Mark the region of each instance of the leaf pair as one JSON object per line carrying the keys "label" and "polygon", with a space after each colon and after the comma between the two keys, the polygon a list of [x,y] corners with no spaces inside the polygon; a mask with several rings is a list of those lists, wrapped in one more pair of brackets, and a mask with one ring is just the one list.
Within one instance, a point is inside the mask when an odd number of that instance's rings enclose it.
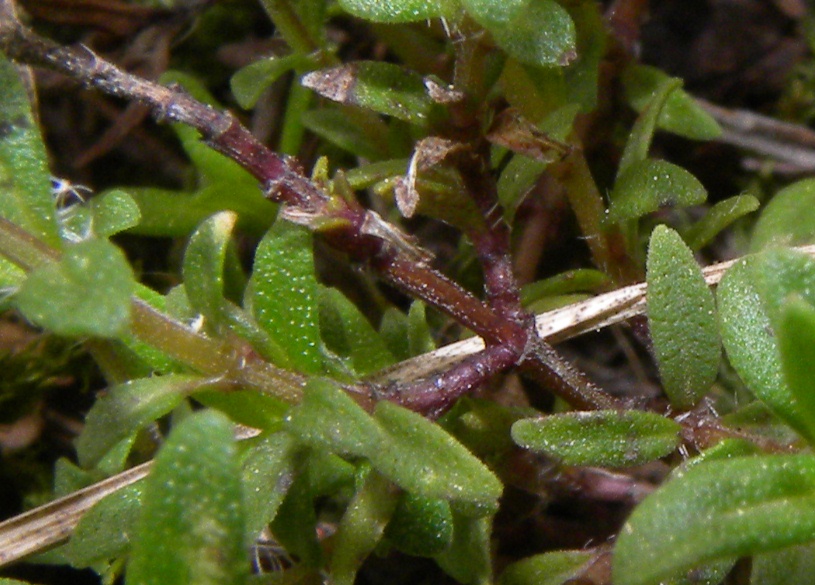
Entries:
{"label": "leaf pair", "polygon": [[[815,541],[815,517],[811,513],[815,489],[815,460],[811,455],[738,457],[752,451],[732,442],[715,447],[703,455],[705,461],[681,472],[635,510],[619,538],[615,554],[615,581],[627,585],[656,584],[705,562],[724,562],[727,558],[764,553],[792,545],[802,545]],[[797,251],[772,249],[734,264],[720,283],[718,293],[723,341],[731,363],[750,390],[777,415],[811,443],[815,438],[815,392],[811,372],[815,334],[815,311],[811,292],[815,289],[815,261]],[[766,566],[774,556],[758,556],[754,583],[773,583]],[[803,550],[790,550],[782,554],[797,558]]]}
{"label": "leaf pair", "polygon": [[302,404],[294,409],[288,417],[287,429],[301,441],[318,449],[326,449],[347,456],[367,458],[374,469],[408,492],[426,497],[448,500],[464,512],[476,516],[493,513],[502,489],[501,484],[485,466],[442,429],[418,415],[387,401],[379,402],[372,417],[367,413],[345,393],[332,384],[316,381],[309,384]]}

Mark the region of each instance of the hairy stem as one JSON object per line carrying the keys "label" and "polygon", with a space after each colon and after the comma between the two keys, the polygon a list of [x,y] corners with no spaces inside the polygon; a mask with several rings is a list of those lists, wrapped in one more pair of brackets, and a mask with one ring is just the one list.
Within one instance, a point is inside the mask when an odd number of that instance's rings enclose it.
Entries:
{"label": "hairy stem", "polygon": [[[368,263],[393,285],[441,310],[485,339],[488,345],[502,345],[519,359],[534,329],[523,318],[508,253],[508,232],[504,225],[486,232],[481,248],[489,294],[497,308],[488,306],[412,254],[398,230],[354,202],[339,195],[329,193],[306,177],[295,161],[272,152],[257,140],[232,116],[200,103],[182,91],[157,85],[124,72],[84,48],[76,49],[62,47],[33,34],[13,19],[4,19],[0,24],[0,48],[15,60],[56,70],[106,93],[148,105],[156,119],[183,123],[196,128],[211,147],[236,161],[259,180],[269,198],[284,205],[284,217],[310,227],[319,233],[334,247],[349,254],[355,260]],[[148,322],[138,335],[156,334],[166,341],[165,351],[178,352],[182,360],[196,360],[197,352],[186,352],[186,347],[196,347],[213,358],[211,363],[250,385],[264,388],[267,380],[279,378],[282,398],[295,401],[300,392],[288,375],[259,360],[248,364],[239,355],[231,354],[217,342],[191,332],[187,334],[144,304],[134,303],[135,329]],[[540,361],[540,367],[551,371],[545,378],[562,381],[553,388],[565,398],[578,404],[595,401],[581,398],[583,380],[578,376],[559,376],[560,360],[552,351],[556,361],[547,367],[548,352]],[[488,219],[496,212],[494,186],[484,192],[474,187],[472,193]],[[471,161],[474,167],[464,173],[472,181],[489,177],[488,158],[482,153]],[[578,386],[562,388],[572,381]],[[196,368],[207,366],[202,362]]]}
{"label": "hairy stem", "polygon": [[499,372],[505,370],[515,364],[517,357],[514,352],[502,346],[492,346],[479,353],[468,357],[445,371],[433,377],[407,384],[397,386],[392,394],[384,397],[410,409],[434,418],[440,415],[452,405],[454,401],[476,388]]}

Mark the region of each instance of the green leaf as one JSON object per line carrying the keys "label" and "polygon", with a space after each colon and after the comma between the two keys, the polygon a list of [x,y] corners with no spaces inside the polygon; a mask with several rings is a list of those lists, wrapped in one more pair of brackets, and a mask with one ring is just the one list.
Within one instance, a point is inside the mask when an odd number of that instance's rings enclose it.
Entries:
{"label": "green leaf", "polygon": [[59,246],[60,242],[54,203],[51,196],[51,182],[46,149],[31,111],[28,94],[14,65],[0,54],[0,215],[28,231],[36,237],[53,246]]}
{"label": "green leaf", "polygon": [[721,201],[716,204],[698,221],[686,232],[685,239],[692,250],[699,250],[710,242],[729,225],[743,216],[759,208],[760,202],[753,195],[739,195]]}
{"label": "green leaf", "polygon": [[437,17],[450,17],[454,14],[458,3],[450,0],[397,0],[386,2],[379,0],[340,0],[339,4],[344,10],[357,17],[374,22],[387,23],[395,23],[416,22],[431,19]]}
{"label": "green leaf", "polygon": [[378,161],[388,156],[387,149],[383,150],[382,146],[372,139],[369,128],[362,127],[348,116],[346,112],[336,108],[326,108],[305,112],[302,117],[302,123],[309,130],[321,138],[357,156],[370,160]]}
{"label": "green leaf", "polygon": [[778,331],[778,341],[785,380],[795,400],[796,410],[800,419],[806,422],[808,430],[807,436],[815,438],[815,380],[812,374],[812,365],[815,361],[815,308],[804,300],[794,297],[783,306]]}
{"label": "green leaf", "polygon": [[263,93],[267,89],[284,74],[293,69],[304,66],[308,60],[305,56],[298,53],[293,53],[285,56],[265,58],[253,62],[239,69],[231,78],[230,85],[233,95],[240,106],[245,109],[253,108]]}
{"label": "green leaf", "polygon": [[128,189],[139,207],[141,221],[131,232],[144,235],[154,236],[185,237],[207,218],[222,210],[230,210],[236,212],[239,217],[237,227],[251,235],[260,237],[274,221],[277,211],[277,205],[264,198],[256,183],[249,185],[219,182],[199,190],[192,194],[156,188]]}
{"label": "green leaf", "polygon": [[748,258],[735,263],[723,277],[717,289],[717,299],[720,316],[720,327],[723,343],[730,362],[749,390],[772,410],[774,414],[784,420],[798,432],[810,439],[815,438],[806,417],[800,412],[796,400],[784,378],[779,347],[770,318],[756,286],[756,258]]}
{"label": "green leaf", "polygon": [[518,206],[523,202],[525,197],[540,178],[548,164],[522,155],[514,155],[501,173],[497,186],[499,200],[505,210],[505,219],[511,220]]}
{"label": "green leaf", "polygon": [[302,78],[301,83],[321,95],[339,103],[359,106],[389,116],[420,125],[427,124],[434,108],[434,103],[428,94],[422,76],[402,66],[384,62],[366,61],[357,61],[352,63],[309,73]]}
{"label": "green leaf", "polygon": [[225,326],[227,301],[224,297],[224,268],[228,247],[231,241],[231,234],[238,216],[234,212],[223,211],[206,220],[194,233],[190,239],[184,255],[182,274],[184,278],[184,285],[190,304],[194,310],[204,316],[205,320],[217,328]]}
{"label": "green leaf", "polygon": [[578,111],[588,113],[596,110],[598,102],[598,89],[603,86],[600,80],[600,69],[608,52],[607,45],[608,30],[602,7],[595,2],[583,1],[564,4],[574,22],[577,33],[577,59],[562,70],[565,89],[565,109],[573,107]]}
{"label": "green leaf", "polygon": [[246,539],[255,539],[262,529],[273,520],[293,480],[298,456],[301,450],[297,446],[291,436],[282,431],[262,438],[250,451],[243,464],[242,471],[243,500],[245,509],[252,511],[246,517]]}
{"label": "green leaf", "polygon": [[810,455],[736,458],[728,461],[718,461],[696,466],[679,478],[669,482],[643,501],[634,511],[618,537],[614,555],[613,582],[618,585],[655,585],[675,574],[706,562],[732,556],[745,556],[812,541],[815,534],[815,459]]}
{"label": "green leaf", "polygon": [[[684,90],[678,88],[670,92],[657,118],[657,124],[659,128],[687,138],[698,140],[712,140],[721,135],[721,129],[713,117],[709,114]],[[658,69],[650,66],[635,64],[626,68],[622,77],[623,84],[629,104],[638,112],[642,113],[663,85],[671,81],[671,77]]]}
{"label": "green leaf", "polygon": [[511,427],[517,420],[535,413],[531,408],[514,408],[499,404],[491,400],[464,397],[458,401],[450,411],[440,419],[439,423],[479,458],[494,467],[499,467],[501,462],[516,446],[511,436]]}
{"label": "green leaf", "polygon": [[636,219],[667,205],[683,207],[704,203],[707,198],[707,192],[698,179],[681,167],[665,161],[649,159],[633,163],[618,176],[610,196],[610,205],[605,219],[605,223],[615,223]]}
{"label": "green leaf", "polygon": [[493,26],[504,26],[509,25],[521,18],[530,5],[531,0],[463,0],[463,4],[470,16],[480,24],[486,28]]}
{"label": "green leaf", "polygon": [[722,585],[738,560],[738,557],[728,557],[718,560],[709,562],[693,568],[660,584],[661,585]]}
{"label": "green leaf", "polygon": [[305,566],[323,568],[323,550],[317,538],[319,529],[315,508],[315,500],[330,496],[335,497],[339,494],[345,499],[350,499],[358,476],[354,466],[323,450],[306,449],[301,451],[296,460],[297,468],[294,478],[271,526],[275,538],[284,546],[287,552],[298,557]]}
{"label": "green leaf", "polygon": [[250,427],[267,431],[276,431],[281,427],[285,416],[292,406],[268,394],[260,393],[255,389],[247,389],[245,390],[204,390],[196,392],[193,397],[196,401],[225,414],[233,421]]}
{"label": "green leaf", "polygon": [[350,189],[355,191],[375,187],[378,183],[386,182],[396,177],[406,174],[409,164],[409,159],[402,158],[398,159],[391,159],[368,164],[362,164],[343,173]]}
{"label": "green leaf", "polygon": [[445,500],[427,498],[404,492],[398,501],[392,517],[386,529],[385,534],[389,541],[400,551],[413,556],[430,557],[440,554],[450,546],[453,536],[453,516],[449,503]]}
{"label": "green leaf", "polygon": [[16,307],[31,321],[60,335],[71,336],[120,337],[126,333],[130,317],[131,296],[135,289],[135,280],[130,266],[124,254],[116,246],[105,240],[90,240],[67,246],[61,259],[47,264],[33,271],[23,283],[15,298]]}
{"label": "green leaf", "polygon": [[[577,58],[575,24],[567,11],[554,0],[527,0],[523,9],[517,10],[520,4],[517,0],[513,4],[512,16],[505,20],[500,18],[491,22],[484,18],[482,23],[492,34],[497,44],[513,57],[522,63],[540,66],[565,66]],[[504,3],[494,0],[465,0],[465,6],[472,4],[478,5],[482,15],[487,14],[491,16],[499,14]]]}
{"label": "green leaf", "polygon": [[735,438],[724,438],[713,446],[705,450],[695,457],[686,460],[672,471],[672,475],[677,476],[684,474],[687,470],[700,464],[712,461],[729,459],[751,455],[759,454],[761,452],[759,448],[756,444],[747,439]]}
{"label": "green leaf", "polygon": [[774,326],[780,325],[783,306],[793,295],[799,296],[811,304],[815,302],[815,260],[807,254],[799,251],[780,248],[771,248],[755,256],[754,273],[757,288],[763,304]]}
{"label": "green leaf", "polygon": [[503,571],[498,581],[498,585],[561,585],[577,577],[579,569],[585,565],[593,557],[592,552],[576,551],[559,551],[541,554],[526,558],[511,564]]}
{"label": "green leaf", "polygon": [[309,490],[307,480],[301,475],[297,475],[289,488],[285,498],[279,507],[271,526],[272,532],[277,540],[289,554],[295,555],[305,566],[317,568],[323,565],[323,552],[317,539],[317,519],[313,501],[313,495]]}
{"label": "green leaf", "polygon": [[98,238],[106,238],[138,225],[141,218],[138,206],[132,197],[125,191],[115,189],[106,192],[99,196],[93,198],[90,202],[92,213],[93,229]]}
{"label": "green leaf", "polygon": [[654,413],[632,410],[628,411],[607,411],[573,412],[519,420],[512,425],[512,438],[520,446],[548,454],[568,465],[627,467],[638,465],[660,458],[672,452],[679,445],[681,426],[674,421]]}
{"label": "green leaf", "polygon": [[215,583],[222,584],[241,583],[245,581],[249,566],[245,545],[241,474],[234,442],[232,425],[226,417],[210,410],[191,414],[175,428],[157,455],[152,473],[145,481],[142,510],[138,522],[127,572],[127,585],[159,584],[170,585]]}
{"label": "green leaf", "polygon": [[319,313],[311,234],[304,228],[279,220],[267,233],[258,245],[248,291],[248,304],[257,322],[275,342],[286,350],[291,361],[298,370],[307,373],[318,374],[322,372],[322,354],[320,348]]}
{"label": "green leaf", "polygon": [[410,351],[408,331],[408,316],[396,307],[389,306],[385,311],[381,320],[379,334],[383,340],[391,354],[398,360],[405,360],[412,356]]}
{"label": "green leaf", "polygon": [[332,582],[338,585],[354,585],[356,573],[365,559],[374,549],[381,539],[396,506],[396,494],[391,483],[373,470],[367,476],[363,485],[350,502],[340,522],[335,539],[335,547],[331,558],[329,570]]}
{"label": "green leaf", "polygon": [[599,292],[611,282],[608,275],[598,270],[590,269],[577,269],[567,271],[552,277],[525,285],[521,291],[522,304],[526,306],[545,297],[568,294],[578,292]]}
{"label": "green leaf", "polygon": [[417,356],[432,351],[436,349],[436,345],[426,319],[426,308],[424,303],[417,300],[411,304],[408,315],[408,339],[409,351],[411,356]]}
{"label": "green leaf", "polygon": [[496,502],[502,491],[501,483],[477,458],[440,427],[421,416],[387,401],[378,403],[373,418],[338,387],[326,381],[315,380],[309,383],[304,392],[303,402],[291,412],[287,419],[287,429],[302,442],[318,450],[326,450],[348,456],[365,457],[370,461],[373,468],[407,491],[424,497],[444,499],[455,503],[461,509],[472,515],[482,516],[495,510]]}
{"label": "green leaf", "polygon": [[187,375],[166,375],[131,381],[115,386],[97,400],[86,417],[85,426],[76,443],[77,453],[81,465],[86,468],[94,467],[106,453],[124,439],[174,409],[185,397],[210,382],[199,377]]}
{"label": "green leaf", "polygon": [[815,542],[784,549],[774,552],[755,555],[752,560],[752,569],[750,581],[750,585],[787,585],[791,584],[800,585],[815,585]]}
{"label": "green leaf", "polygon": [[492,517],[474,518],[454,511],[453,518],[454,522],[453,535],[453,540],[448,548],[436,557],[436,561],[442,569],[460,583],[472,585],[486,585],[492,582],[492,574],[490,540],[492,521]]}
{"label": "green leaf", "polygon": [[123,488],[109,495],[93,506],[90,511],[83,515],[63,553],[74,568],[90,567],[98,563],[112,560],[123,555],[129,550],[134,527],[141,509],[144,480]]}
{"label": "green leaf", "polygon": [[320,286],[318,290],[320,306],[320,322],[323,341],[330,350],[341,356],[351,358],[354,372],[362,376],[369,374],[393,364],[396,360],[385,345],[383,340],[356,306],[337,289]]}
{"label": "green leaf", "polygon": [[618,180],[633,165],[647,160],[648,153],[660,115],[670,95],[682,86],[681,80],[671,78],[666,80],[657,87],[651,99],[636,121],[632,129],[618,167]]}
{"label": "green leaf", "polygon": [[134,227],[139,223],[141,216],[138,206],[133,198],[126,192],[119,190],[111,190],[93,198],[85,204],[72,206],[61,213],[60,218],[62,237],[67,241],[80,241],[94,236],[100,238],[107,238],[118,233]]}
{"label": "green leaf", "polygon": [[649,245],[647,263],[647,295],[649,328],[664,389],[674,407],[680,409],[691,409],[710,388],[717,375],[721,352],[714,298],[691,251],[674,230],[661,225],[654,228]]}
{"label": "green leaf", "polygon": [[784,246],[796,246],[809,244],[815,242],[815,179],[807,179],[795,183],[776,193],[763,210],[754,228],[751,243],[751,250],[756,251],[771,245]]}
{"label": "green leaf", "polygon": [[440,427],[418,414],[389,402],[384,401],[377,404],[374,415],[389,439],[368,455],[373,467],[405,490],[429,498],[437,498],[455,502],[459,510],[474,516],[483,516],[494,512],[503,488],[500,482],[486,466]]}
{"label": "green leaf", "polygon": [[344,392],[334,384],[320,380],[313,380],[306,386],[302,403],[291,411],[287,419],[287,429],[302,442],[318,450],[327,450],[337,453],[355,456],[366,456],[381,449],[387,438],[377,422]]}
{"label": "green leaf", "polygon": [[101,479],[97,470],[88,471],[81,468],[76,465],[71,461],[64,457],[57,460],[54,469],[54,497],[60,498],[84,488]]}

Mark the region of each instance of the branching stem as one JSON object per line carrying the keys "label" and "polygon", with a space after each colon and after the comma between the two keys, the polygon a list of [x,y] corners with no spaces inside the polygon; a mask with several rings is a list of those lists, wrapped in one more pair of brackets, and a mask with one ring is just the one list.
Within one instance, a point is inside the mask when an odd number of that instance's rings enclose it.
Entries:
{"label": "branching stem", "polygon": [[[14,18],[0,21],[0,49],[17,61],[56,70],[108,94],[147,104],[156,119],[183,123],[196,128],[211,147],[236,161],[259,180],[269,198],[284,205],[284,215],[317,231],[334,247],[349,254],[355,260],[368,263],[393,285],[441,310],[483,338],[489,346],[502,346],[504,350],[493,350],[504,357],[492,364],[490,358],[474,369],[486,378],[513,364],[505,355],[513,355],[516,361],[523,357],[535,329],[521,310],[508,252],[508,230],[500,221],[477,238],[479,253],[485,268],[488,294],[492,306],[488,306],[424,262],[418,262],[388,231],[373,233],[364,229],[372,214],[354,202],[327,192],[306,177],[295,161],[272,152],[252,136],[233,116],[200,103],[180,89],[157,85],[124,72],[85,48],[61,47],[28,31]],[[542,368],[541,379],[562,380],[553,389],[575,405],[598,405],[603,402],[592,397],[596,392],[579,376],[559,376],[563,364],[550,347],[528,369]],[[493,181],[489,181],[486,191],[472,188],[474,198],[488,219],[499,213]],[[482,153],[471,160],[472,168],[462,173],[471,185],[488,176],[488,158]],[[448,388],[443,384],[438,391],[460,396],[458,385]],[[242,366],[225,368],[229,372],[255,371]],[[135,304],[134,309],[136,315],[150,307]],[[253,387],[267,377],[267,373],[257,372],[260,379],[253,382]],[[450,403],[443,394],[437,398],[440,404]],[[558,359],[552,365],[546,362],[553,356]],[[212,363],[222,365],[223,355]],[[213,347],[212,356],[223,353]],[[589,393],[581,398],[586,387]]]}

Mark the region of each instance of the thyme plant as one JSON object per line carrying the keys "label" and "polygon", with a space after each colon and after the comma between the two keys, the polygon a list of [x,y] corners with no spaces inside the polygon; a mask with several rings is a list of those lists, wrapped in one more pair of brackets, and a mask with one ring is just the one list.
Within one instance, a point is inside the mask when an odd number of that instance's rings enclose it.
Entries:
{"label": "thyme plant", "polygon": [[[761,585],[808,580],[815,537],[815,402],[810,367],[815,339],[815,262],[810,249],[815,223],[790,220],[813,205],[815,182],[789,184],[759,210],[747,257],[702,269],[693,256],[730,225],[760,208],[758,198],[744,193],[707,205],[707,190],[688,170],[651,155],[654,133],[667,131],[698,142],[718,138],[719,124],[675,79],[638,62],[626,43],[622,23],[592,0],[262,0],[284,52],[253,61],[230,75],[234,112],[218,103],[194,71],[167,71],[159,84],[130,73],[82,46],[65,46],[31,32],[8,0],[0,8],[0,248],[5,307],[56,337],[76,340],[92,356],[108,384],[87,413],[73,459],[59,461],[53,502],[0,524],[0,563],[35,555],[34,561],[93,568],[105,583],[281,583],[379,580],[377,565],[406,566],[408,558],[426,558],[456,583],[612,583],[626,585],[739,582]],[[91,89],[142,105],[156,121],[171,124],[196,176],[187,190],[123,185],[68,203],[54,196],[48,156],[22,73],[27,66],[54,70]],[[527,197],[546,180],[563,191],[586,248],[586,266],[521,287],[513,264]],[[657,399],[604,391],[554,348],[555,342],[626,319],[651,353],[660,391]],[[533,499],[544,521],[568,498],[625,511],[580,548],[546,547],[510,553],[512,505],[522,496]],[[117,237],[125,233],[184,240],[178,286],[159,292],[140,282]],[[586,155],[611,92],[629,115],[607,183]],[[242,123],[273,86],[287,92],[274,146],[259,139]],[[318,278],[317,260],[328,249],[332,260],[363,268],[352,277],[375,301],[371,308],[350,299],[354,287],[333,287]],[[409,227],[411,218],[453,227],[459,264],[442,262]],[[367,31],[388,59],[350,59],[330,32],[336,20]],[[167,433],[147,462],[136,466],[136,444],[156,429]],[[662,210],[705,210],[690,221]]]}

